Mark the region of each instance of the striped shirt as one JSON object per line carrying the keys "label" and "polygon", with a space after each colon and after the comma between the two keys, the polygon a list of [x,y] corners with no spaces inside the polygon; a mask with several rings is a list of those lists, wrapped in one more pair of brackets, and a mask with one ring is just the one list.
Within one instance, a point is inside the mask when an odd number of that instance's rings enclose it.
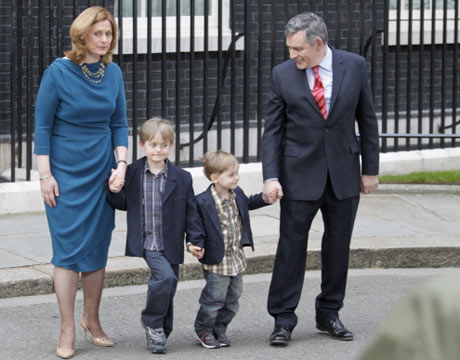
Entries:
{"label": "striped shirt", "polygon": [[211,194],[217,210],[222,233],[225,247],[223,260],[219,264],[213,265],[203,265],[205,270],[221,275],[234,276],[243,272],[246,268],[246,258],[241,243],[241,232],[242,226],[235,197],[234,193],[230,190],[228,199],[222,199],[218,194],[213,185],[211,188]]}
{"label": "striped shirt", "polygon": [[150,172],[147,159],[146,158],[144,169],[142,182],[143,186],[143,200],[144,238],[144,249],[151,250],[160,251],[164,250],[162,235],[162,198],[168,171],[167,162],[165,168],[156,175]]}

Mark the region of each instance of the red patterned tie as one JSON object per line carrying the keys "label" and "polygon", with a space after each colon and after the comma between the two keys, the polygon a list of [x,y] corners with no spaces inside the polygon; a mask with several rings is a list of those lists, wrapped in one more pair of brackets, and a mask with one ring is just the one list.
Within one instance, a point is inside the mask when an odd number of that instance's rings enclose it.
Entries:
{"label": "red patterned tie", "polygon": [[327,119],[327,109],[324,94],[324,87],[318,72],[319,68],[319,64],[313,68],[313,70],[315,78],[314,86],[312,90],[312,94],[319,108],[322,115],[325,120]]}

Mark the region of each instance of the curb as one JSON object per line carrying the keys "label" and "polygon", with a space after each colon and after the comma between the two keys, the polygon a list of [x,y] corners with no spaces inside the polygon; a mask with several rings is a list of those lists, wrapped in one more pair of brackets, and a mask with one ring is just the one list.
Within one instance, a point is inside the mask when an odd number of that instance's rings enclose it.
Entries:
{"label": "curb", "polygon": [[460,185],[434,184],[380,184],[374,194],[388,194],[392,193],[397,194],[405,193],[414,194],[431,194],[435,193],[446,194],[460,194]]}
{"label": "curb", "polygon": [[[397,248],[375,249],[354,249],[350,250],[349,268],[355,269],[372,268],[417,268],[460,267],[460,248],[454,247],[426,247],[422,248]],[[35,267],[16,268],[19,269],[31,269],[43,275],[36,278],[0,282],[0,298],[49,294],[54,292],[53,278],[50,272],[40,270]],[[146,283],[150,275],[148,267],[134,267],[124,270],[114,270],[106,272],[104,288],[110,287],[136,285],[142,285]],[[248,267],[245,274],[271,273],[272,271],[275,255],[266,255],[247,258]],[[180,265],[179,281],[203,279],[202,266],[198,263]],[[321,270],[321,258],[320,249],[307,252],[307,270]]]}
{"label": "curb", "polygon": [[[393,174],[406,174],[411,172],[428,171],[438,171],[455,170],[460,168],[460,147],[454,148],[438,149],[380,153],[380,175]],[[30,212],[40,212],[44,211],[37,171],[33,170],[30,176],[36,181],[18,181],[14,183],[0,183],[0,215],[18,214]],[[240,186],[248,193],[260,193],[263,183],[262,170],[262,163],[240,164]],[[379,185],[383,188],[390,187],[398,190],[380,190],[380,193],[387,191],[410,192],[425,191],[436,192],[445,191],[441,185],[388,185]],[[202,167],[184,168],[191,173],[193,178],[193,186],[196,194],[205,190],[209,184],[209,180],[203,175]],[[449,192],[460,192],[460,185],[453,185]],[[24,169],[17,169],[17,173],[25,173]]]}

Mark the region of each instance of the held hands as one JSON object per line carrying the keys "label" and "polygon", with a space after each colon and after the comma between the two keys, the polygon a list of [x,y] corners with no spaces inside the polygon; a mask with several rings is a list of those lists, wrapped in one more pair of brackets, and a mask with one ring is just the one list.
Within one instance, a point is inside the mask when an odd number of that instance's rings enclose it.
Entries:
{"label": "held hands", "polygon": [[188,251],[192,253],[192,255],[198,259],[204,258],[203,257],[205,252],[204,248],[202,249],[199,247],[192,245],[188,245]]}
{"label": "held hands", "polygon": [[365,194],[369,194],[373,192],[377,189],[379,183],[378,178],[378,176],[374,175],[362,175],[361,178],[361,192]]}
{"label": "held hands", "polygon": [[[119,193],[123,187],[125,182],[124,179],[116,178],[111,183],[109,178],[109,190],[113,193]],[[113,172],[113,169],[112,170]]]}
{"label": "held hands", "polygon": [[43,199],[48,206],[52,208],[56,206],[56,199],[59,195],[59,188],[55,178],[51,175],[48,176],[40,179],[41,194]]}
{"label": "held hands", "polygon": [[276,180],[268,180],[264,182],[263,192],[262,196],[264,201],[267,203],[272,204],[279,200],[283,197],[283,193],[281,184]]}
{"label": "held hands", "polygon": [[110,191],[114,193],[116,193],[120,192],[123,187],[125,182],[126,164],[122,162],[121,162],[119,163],[118,164],[117,169],[112,169],[111,171],[111,175],[108,181]]}

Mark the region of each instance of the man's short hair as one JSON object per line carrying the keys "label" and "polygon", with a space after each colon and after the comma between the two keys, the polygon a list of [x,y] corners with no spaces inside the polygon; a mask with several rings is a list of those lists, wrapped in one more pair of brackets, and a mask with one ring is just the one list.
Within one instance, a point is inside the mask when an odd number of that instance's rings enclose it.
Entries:
{"label": "man's short hair", "polygon": [[152,118],[144,122],[141,127],[139,133],[139,138],[141,143],[144,144],[148,141],[152,140],[159,132],[163,139],[173,145],[174,144],[175,136],[174,128],[172,124],[169,120],[156,117],[157,118]]}
{"label": "man's short hair", "polygon": [[313,46],[317,38],[320,38],[325,45],[328,40],[328,34],[327,27],[322,18],[315,14],[311,12],[305,12],[297,15],[290,19],[286,24],[284,33],[286,38],[291,35],[299,31],[304,31],[305,37],[306,42]]}
{"label": "man's short hair", "polygon": [[211,181],[211,174],[219,175],[228,169],[237,166],[239,162],[236,157],[232,154],[221,150],[218,150],[213,152],[209,152],[204,155],[202,159],[203,161],[203,171],[206,177]]}

